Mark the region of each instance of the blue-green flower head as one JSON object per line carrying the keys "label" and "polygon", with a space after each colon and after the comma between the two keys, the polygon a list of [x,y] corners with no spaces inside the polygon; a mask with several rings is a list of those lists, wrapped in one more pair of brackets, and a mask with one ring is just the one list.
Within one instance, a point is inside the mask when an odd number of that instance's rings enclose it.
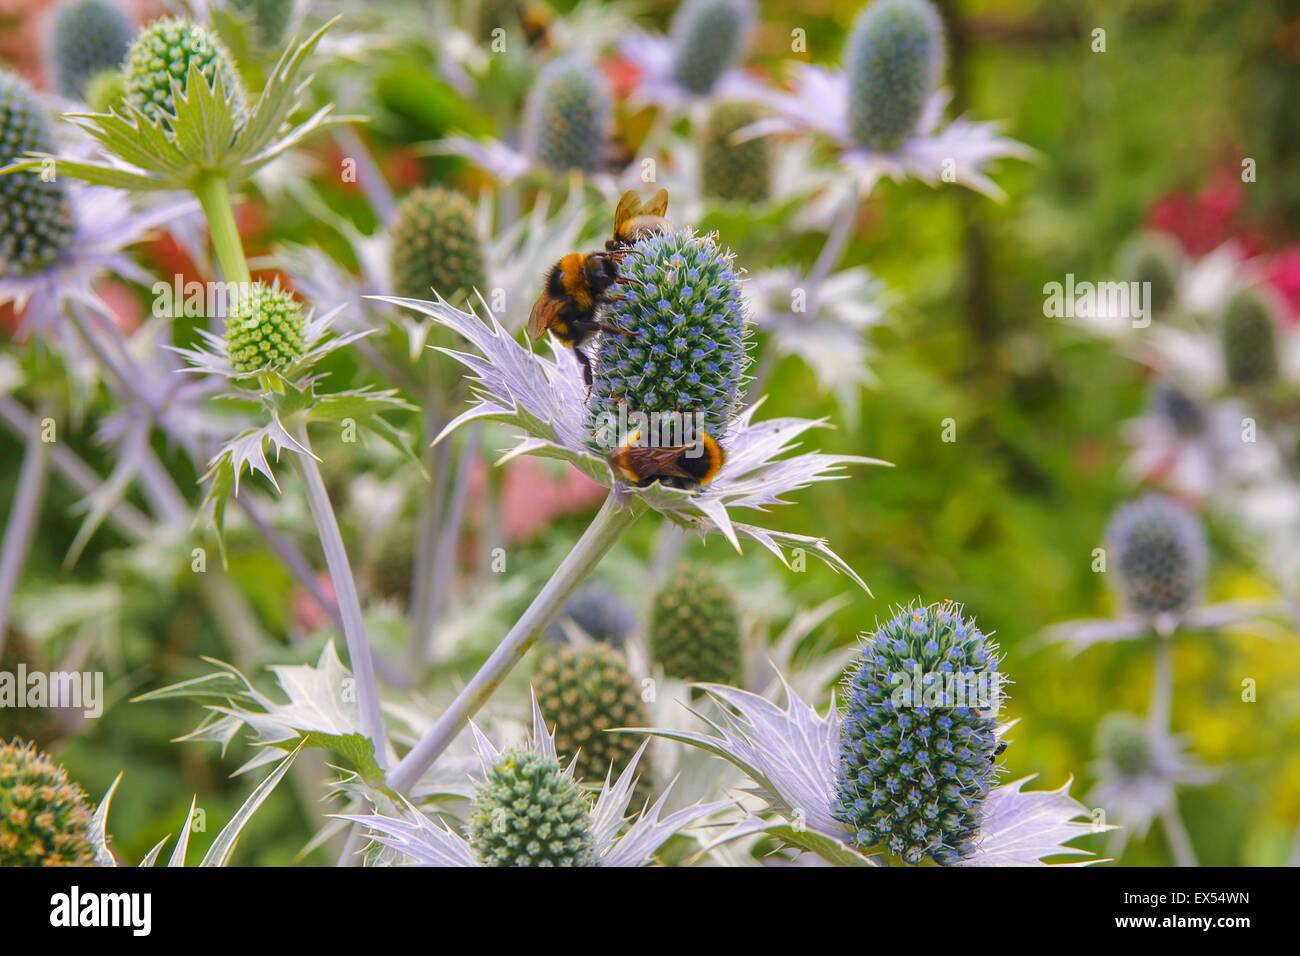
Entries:
{"label": "blue-green flower head", "polygon": [[1099,756],[1110,763],[1124,778],[1137,778],[1153,766],[1153,750],[1151,734],[1144,719],[1131,713],[1116,712],[1107,715],[1099,722],[1095,736],[1095,747]]}
{"label": "blue-green flower head", "polygon": [[504,752],[476,793],[476,809],[469,827],[469,843],[482,863],[489,866],[591,866],[593,842],[591,812],[585,796],[573,779],[562,771],[557,759],[534,751],[521,749]]}
{"label": "blue-green flower head", "polygon": [[955,604],[946,602],[925,607],[916,601],[863,639],[863,650],[843,686],[844,706],[834,816],[849,829],[859,849],[881,847],[910,865],[927,858],[946,866],[971,854],[985,800],[996,783],[998,750],[997,716],[1003,697],[997,645]]}
{"label": "blue-green flower head", "polygon": [[595,376],[587,408],[598,448],[604,451],[626,438],[607,426],[638,414],[665,423],[680,415],[688,427],[721,440],[738,408],[748,362],[745,315],[739,276],[730,251],[720,248],[715,237],[680,232],[654,236],[641,241],[620,262],[619,300],[609,305],[603,320],[632,334],[603,334],[595,358]]}
{"label": "blue-green flower head", "polygon": [[[58,262],[70,248],[74,238],[76,226],[65,185],[53,177],[44,177],[41,170],[23,170],[0,175],[0,276],[30,276]],[[30,87],[15,75],[0,70],[0,166],[9,165],[30,152],[53,153],[53,138],[42,107]]]}
{"label": "blue-green flower head", "polygon": [[851,29],[844,55],[849,90],[848,123],[850,133],[859,144],[878,152],[895,152],[916,129],[927,101],[940,81],[944,57],[943,21],[928,0],[875,0],[860,12]]}
{"label": "blue-green flower head", "polygon": [[742,58],[756,18],[755,4],[750,0],[687,0],[678,9],[671,27],[673,42],[673,71],[677,81],[691,93],[705,95],[712,91],[719,78]]}
{"label": "blue-green flower head", "polygon": [[110,0],[69,0],[56,9],[50,40],[51,67],[58,90],[62,95],[71,99],[84,100],[91,80],[103,72],[120,70],[135,32],[133,22],[118,5]]}
{"label": "blue-green flower head", "polygon": [[231,56],[219,38],[203,26],[181,19],[165,19],[154,22],[141,31],[130,48],[125,69],[126,101],[153,122],[167,127],[176,114],[172,84],[185,93],[190,67],[196,65],[207,83],[214,86],[220,80],[226,100],[233,105],[236,115],[243,115],[245,99],[243,85]]}
{"label": "blue-green flower head", "polygon": [[1198,518],[1178,502],[1159,494],[1149,493],[1138,500],[1120,508],[1111,519],[1106,535],[1111,571],[1116,577],[1119,591],[1131,612],[1148,616],[1186,611],[1195,605],[1203,588],[1207,570],[1208,552],[1203,528]]}
{"label": "blue-green flower head", "polygon": [[1231,386],[1243,388],[1265,385],[1275,380],[1279,372],[1277,323],[1271,301],[1263,294],[1254,290],[1240,290],[1229,299],[1222,318],[1221,335],[1226,377]]}
{"label": "blue-green flower head", "polygon": [[573,56],[556,59],[541,71],[525,106],[524,137],[526,152],[543,165],[555,171],[579,170],[592,172],[600,168],[606,155],[611,126],[612,98],[605,78],[595,66],[584,60]]}

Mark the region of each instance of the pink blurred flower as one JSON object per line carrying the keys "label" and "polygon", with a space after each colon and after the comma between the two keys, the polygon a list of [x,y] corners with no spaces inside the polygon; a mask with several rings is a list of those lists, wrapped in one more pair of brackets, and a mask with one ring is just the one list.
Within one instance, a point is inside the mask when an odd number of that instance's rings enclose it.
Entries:
{"label": "pink blurred flower", "polygon": [[1300,245],[1290,245],[1272,256],[1265,270],[1266,280],[1285,304],[1284,320],[1289,324],[1300,322]]}

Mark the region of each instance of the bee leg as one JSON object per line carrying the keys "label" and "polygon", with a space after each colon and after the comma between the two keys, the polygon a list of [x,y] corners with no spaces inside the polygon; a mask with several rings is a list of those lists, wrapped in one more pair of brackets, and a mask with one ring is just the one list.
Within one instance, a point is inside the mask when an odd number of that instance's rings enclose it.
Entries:
{"label": "bee leg", "polygon": [[598,323],[597,328],[602,331],[607,332],[616,333],[628,336],[639,336],[641,332],[624,329],[616,326]]}
{"label": "bee leg", "polygon": [[583,370],[583,376],[587,391],[587,397],[589,397],[593,386],[593,375],[590,361],[585,353],[575,346],[573,350]]}

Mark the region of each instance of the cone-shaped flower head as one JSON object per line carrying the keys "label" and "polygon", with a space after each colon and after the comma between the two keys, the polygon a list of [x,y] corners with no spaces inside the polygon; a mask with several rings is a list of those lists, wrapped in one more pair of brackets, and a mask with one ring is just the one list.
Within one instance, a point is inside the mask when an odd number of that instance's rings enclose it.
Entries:
{"label": "cone-shaped flower head", "polygon": [[1128,608],[1135,613],[1147,615],[1184,611],[1196,604],[1205,579],[1207,566],[1207,548],[1201,523],[1195,515],[1170,498],[1149,492],[1138,500],[1120,508],[1111,519],[1106,536],[1112,571],[1116,577],[1119,590]]}
{"label": "cone-shaped flower head", "polygon": [[1221,327],[1222,344],[1227,381],[1234,387],[1250,387],[1270,383],[1277,377],[1279,368],[1278,355],[1277,326],[1269,301],[1261,294],[1247,290],[1233,294],[1225,309]]}
{"label": "cone-shaped flower head", "polygon": [[125,12],[111,0],[68,0],[55,11],[50,42],[52,72],[60,94],[71,99],[85,100],[91,80],[103,72],[120,70],[135,33],[134,25]]}
{"label": "cone-shaped flower head", "polygon": [[972,851],[983,803],[997,781],[997,714],[1002,697],[996,644],[970,619],[963,619],[960,605],[945,603],[925,607],[915,602],[867,637],[857,664],[845,680],[835,817],[850,829],[859,848],[881,847],[912,865],[927,857],[941,864],[953,864]]}
{"label": "cone-shaped flower head", "polygon": [[408,298],[429,299],[432,289],[450,302],[461,302],[475,289],[483,290],[486,285],[483,251],[476,227],[474,208],[463,195],[437,187],[427,187],[412,192],[399,204],[392,230],[392,278],[395,294]]}
{"label": "cone-shaped flower head", "polygon": [[612,102],[607,83],[597,67],[577,57],[562,57],[549,64],[539,75],[526,103],[524,136],[526,152],[549,169],[562,172],[575,169],[590,172],[598,170],[606,157],[611,124]]}
{"label": "cone-shaped flower head", "polygon": [[753,0],[687,0],[678,9],[671,27],[673,42],[673,71],[678,82],[691,92],[701,96],[710,93],[720,77],[743,57],[756,16]]}
{"label": "cone-shaped flower head", "polygon": [[[55,263],[68,251],[75,233],[75,222],[64,184],[54,178],[44,178],[40,170],[23,170],[0,175],[0,276],[30,276]],[[53,153],[53,139],[43,111],[32,90],[15,75],[0,70],[0,167],[22,158],[26,152]]]}
{"label": "cone-shaped flower head", "polygon": [[740,102],[726,102],[715,107],[703,129],[701,148],[701,187],[705,194],[722,200],[755,203],[766,201],[771,192],[772,159],[769,137],[757,137],[740,142],[733,141],[736,132],[758,121],[763,115],[761,109],[751,104]]}
{"label": "cone-shaped flower head", "polygon": [[1152,314],[1159,315],[1168,309],[1175,301],[1182,254],[1175,240],[1161,234],[1144,234],[1131,239],[1121,250],[1117,258],[1120,279],[1129,282],[1149,283],[1149,304]]}
{"label": "cone-shaped flower head", "polygon": [[579,649],[563,648],[549,655],[542,663],[534,684],[540,709],[547,722],[554,724],[556,753],[566,762],[577,756],[577,777],[592,783],[603,781],[610,770],[617,776],[636,753],[640,741],[634,734],[606,734],[607,729],[646,726],[646,710],[622,653],[604,645],[595,645]]}
{"label": "cone-shaped flower head", "polygon": [[250,18],[255,41],[264,51],[280,46],[285,40],[288,27],[293,12],[294,0],[233,0],[233,7]]}
{"label": "cone-shaped flower head", "polygon": [[235,297],[226,320],[226,339],[231,365],[238,374],[248,376],[262,371],[279,372],[303,356],[306,348],[302,307],[290,292],[279,287],[278,283],[269,286],[256,280],[245,292]]}
{"label": "cone-shaped flower head", "polygon": [[470,845],[484,865],[508,867],[527,866],[585,866],[591,864],[593,845],[591,812],[584,794],[571,777],[563,773],[558,762],[535,751],[518,749],[504,752],[476,793],[476,807],[469,829]]}
{"label": "cone-shaped flower head", "polygon": [[927,0],[874,0],[856,17],[847,42],[844,57],[849,86],[849,132],[860,144],[878,152],[894,152],[915,131],[927,101],[940,81],[944,56],[942,19]]}
{"label": "cone-shaped flower head", "polygon": [[608,425],[627,415],[660,416],[661,428],[675,415],[684,416],[693,427],[721,440],[738,407],[748,361],[742,293],[732,254],[719,248],[714,238],[681,232],[645,238],[620,264],[620,274],[628,280],[619,286],[620,300],[605,311],[605,321],[634,335],[603,334],[596,356],[594,382],[587,408],[597,446],[604,450],[626,438]]}
{"label": "cone-shaped flower head", "polygon": [[1131,713],[1116,712],[1107,715],[1099,722],[1095,737],[1095,747],[1099,756],[1110,763],[1124,778],[1135,778],[1151,768],[1153,763],[1153,749],[1150,733],[1143,719]]}
{"label": "cone-shaped flower head", "polygon": [[[72,245],[76,226],[64,184],[55,178],[45,178],[40,170],[25,169],[0,176],[0,276],[29,276],[56,263]],[[0,166],[9,165],[28,152],[53,152],[53,139],[40,104],[31,88],[11,73],[0,72]]]}
{"label": "cone-shaped flower head", "polygon": [[682,565],[653,598],[649,632],[651,656],[669,677],[700,683],[730,683],[739,676],[741,662],[740,621],[733,595],[707,570],[696,566]]}
{"label": "cone-shaped flower head", "polygon": [[182,19],[164,19],[153,23],[142,30],[130,47],[125,70],[126,100],[153,122],[170,128],[169,120],[176,118],[172,84],[185,93],[191,67],[196,66],[208,84],[213,85],[220,79],[226,100],[234,106],[237,115],[242,115],[245,101],[243,86],[230,54],[218,37],[203,26]]}
{"label": "cone-shaped flower head", "polygon": [[33,866],[91,865],[96,855],[90,832],[93,813],[81,788],[68,779],[65,769],[30,744],[16,740],[0,746],[0,867]]}
{"label": "cone-shaped flower head", "polygon": [[99,73],[90,80],[85,91],[84,100],[93,113],[106,113],[112,110],[125,99],[125,78],[119,70],[107,70]]}
{"label": "cone-shaped flower head", "polygon": [[1173,384],[1161,383],[1153,390],[1151,403],[1153,412],[1170,425],[1180,436],[1191,437],[1203,434],[1207,426],[1206,411],[1199,403]]}
{"label": "cone-shaped flower head", "polygon": [[616,594],[598,585],[590,585],[579,589],[566,604],[555,622],[547,632],[547,639],[557,642],[563,642],[568,638],[560,622],[568,618],[592,639],[615,648],[622,648],[637,624],[634,610]]}

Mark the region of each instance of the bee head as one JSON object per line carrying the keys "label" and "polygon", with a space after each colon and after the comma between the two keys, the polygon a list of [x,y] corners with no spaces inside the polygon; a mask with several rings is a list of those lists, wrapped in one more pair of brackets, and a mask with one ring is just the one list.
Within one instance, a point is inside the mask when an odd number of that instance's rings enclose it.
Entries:
{"label": "bee head", "polygon": [[618,279],[618,270],[617,259],[613,255],[598,252],[587,256],[584,265],[584,270],[589,284],[594,292],[603,292],[613,285]]}

